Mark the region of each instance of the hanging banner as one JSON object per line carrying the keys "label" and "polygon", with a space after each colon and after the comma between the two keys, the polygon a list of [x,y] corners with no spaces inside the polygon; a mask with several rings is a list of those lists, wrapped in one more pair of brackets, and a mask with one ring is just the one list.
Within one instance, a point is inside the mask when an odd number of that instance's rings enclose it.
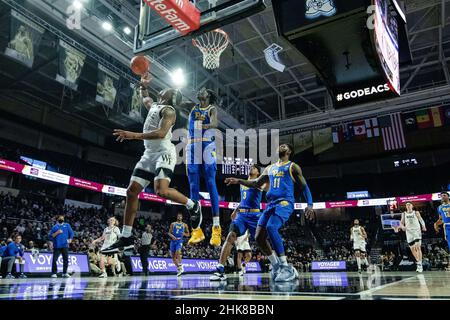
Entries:
{"label": "hanging banner", "polygon": [[60,39],[59,43],[58,72],[56,76],[56,80],[65,86],[69,87],[73,90],[77,90],[78,86],[78,81],[80,76],[86,59],[86,55],[82,53],[65,42]]}
{"label": "hanging banner", "polygon": [[314,155],[320,154],[321,153],[329,149],[333,148],[334,144],[333,143],[332,128],[330,127],[329,127],[313,131],[313,145],[314,149],[313,151]]}
{"label": "hanging banner", "polygon": [[5,51],[5,55],[21,63],[30,68],[31,68],[43,34],[45,30],[24,16],[13,10],[11,10],[10,40]]}
{"label": "hanging banner", "polygon": [[98,65],[98,73],[97,88],[96,101],[109,107],[109,108],[113,108],[117,92],[118,84],[119,80],[119,76],[99,63]]}
{"label": "hanging banner", "polygon": [[143,122],[143,118],[141,114],[142,106],[142,99],[139,88],[134,84],[130,84],[131,92],[131,99],[130,108],[128,114],[129,117],[139,122]]}

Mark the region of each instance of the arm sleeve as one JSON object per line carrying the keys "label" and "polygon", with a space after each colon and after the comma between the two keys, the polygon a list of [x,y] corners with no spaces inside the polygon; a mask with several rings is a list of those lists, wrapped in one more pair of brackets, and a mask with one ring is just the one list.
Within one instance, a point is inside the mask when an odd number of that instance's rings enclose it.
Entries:
{"label": "arm sleeve", "polygon": [[311,192],[307,183],[303,187],[303,191],[302,189],[303,195],[304,197],[307,202],[307,204],[312,206],[313,205],[313,201]]}

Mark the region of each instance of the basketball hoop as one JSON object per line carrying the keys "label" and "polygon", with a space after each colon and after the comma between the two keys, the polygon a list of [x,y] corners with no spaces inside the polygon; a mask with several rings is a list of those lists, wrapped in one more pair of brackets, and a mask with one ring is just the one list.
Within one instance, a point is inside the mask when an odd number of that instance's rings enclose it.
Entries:
{"label": "basketball hoop", "polygon": [[203,66],[207,69],[217,69],[220,65],[220,57],[222,53],[227,47],[229,42],[229,38],[226,32],[220,29],[216,29],[205,33],[197,37],[192,40],[194,46],[196,46],[203,54]]}

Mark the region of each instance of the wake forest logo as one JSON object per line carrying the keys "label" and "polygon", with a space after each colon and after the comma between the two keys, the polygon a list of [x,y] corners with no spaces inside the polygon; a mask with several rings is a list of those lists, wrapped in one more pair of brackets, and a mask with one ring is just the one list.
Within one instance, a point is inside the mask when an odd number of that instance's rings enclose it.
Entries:
{"label": "wake forest logo", "polygon": [[306,3],[306,13],[305,15],[307,19],[315,19],[321,16],[330,17],[336,14],[336,9],[333,0],[307,0]]}

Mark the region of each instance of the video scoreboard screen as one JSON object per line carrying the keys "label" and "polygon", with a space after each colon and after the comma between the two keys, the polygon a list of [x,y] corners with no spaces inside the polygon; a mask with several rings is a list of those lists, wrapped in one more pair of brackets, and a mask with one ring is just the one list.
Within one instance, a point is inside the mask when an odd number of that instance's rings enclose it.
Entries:
{"label": "video scoreboard screen", "polygon": [[222,175],[248,176],[251,166],[254,164],[253,159],[249,159],[245,158],[244,159],[238,158],[224,157],[222,165]]}

